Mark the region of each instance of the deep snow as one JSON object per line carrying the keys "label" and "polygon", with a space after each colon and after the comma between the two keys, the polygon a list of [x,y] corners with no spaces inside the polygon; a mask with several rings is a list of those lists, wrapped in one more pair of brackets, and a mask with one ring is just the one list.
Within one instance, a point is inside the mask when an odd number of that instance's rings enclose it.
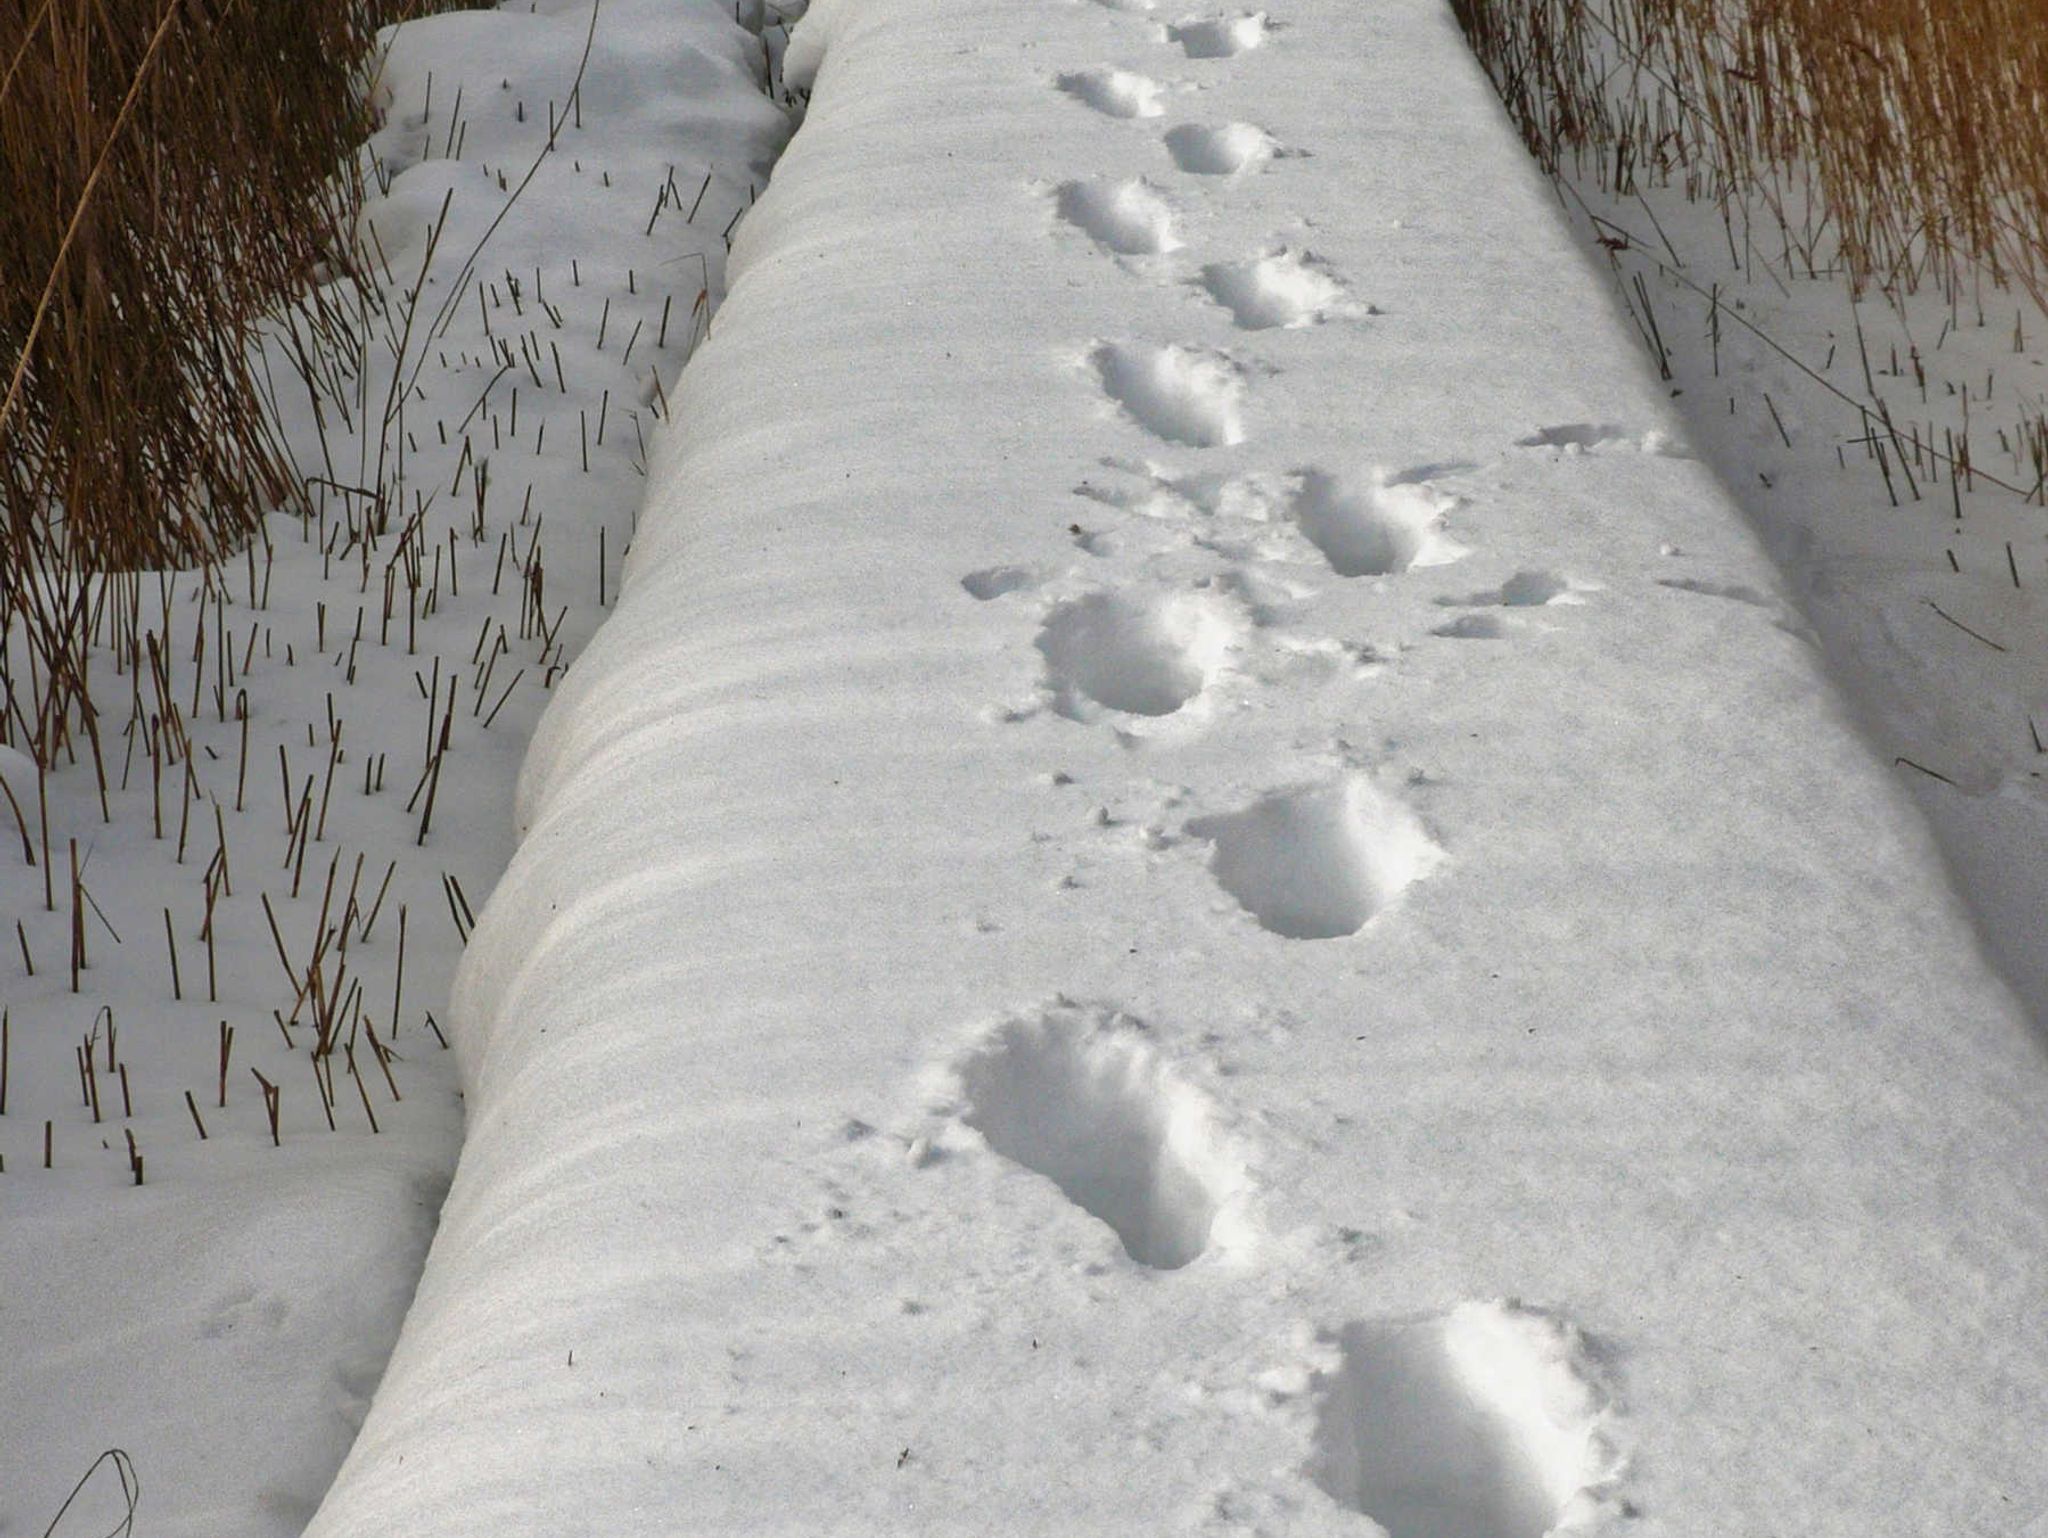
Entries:
{"label": "deep snow", "polygon": [[1264,16],[1155,14],[1143,2],[823,0],[789,55],[817,94],[771,188],[737,233],[732,297],[674,397],[620,603],[542,723],[522,779],[523,843],[462,964],[454,1027],[471,1117],[461,1165],[397,1353],[314,1534],[797,1531],[1392,1533],[1534,1538],[1545,1531],[2013,1534],[2045,1508],[2048,1178],[2040,1043],[1984,960],[1912,803],[1855,731],[1736,508],[1696,458],[1438,6],[1294,0]]}
{"label": "deep snow", "polygon": [[[438,1045],[467,902],[480,907],[513,848],[513,778],[541,706],[604,612],[641,494],[641,436],[695,341],[704,308],[723,296],[724,237],[788,131],[785,112],[767,98],[762,38],[736,25],[727,0],[602,0],[547,4],[442,16],[400,28],[377,85],[384,123],[365,156],[381,165],[357,255],[389,309],[366,317],[367,369],[314,410],[280,334],[267,355],[298,458],[323,506],[317,523],[277,515],[249,562],[229,562],[219,602],[200,603],[196,572],[146,582],[172,684],[195,746],[192,800],[181,808],[182,764],[165,773],[157,838],[148,746],[127,729],[132,683],[103,652],[96,696],[110,750],[112,820],[102,823],[91,765],[61,765],[47,782],[55,864],[76,838],[90,897],[87,971],[70,992],[68,869],[50,911],[0,804],[0,995],[10,1035],[0,1145],[0,1532],[40,1534],[103,1449],[123,1448],[141,1485],[136,1531],[152,1538],[265,1538],[302,1532],[352,1441],[410,1298],[461,1138],[462,1110],[449,1055]],[[317,1087],[303,969],[325,938],[323,989],[340,1002],[337,1046]],[[111,1466],[101,1466],[58,1534],[110,1532],[124,1509]],[[383,484],[399,513],[366,556],[361,487]],[[39,833],[34,766],[0,747],[0,772]],[[76,1051],[90,1038],[101,1104],[83,1098]],[[422,506],[410,595],[399,532]],[[252,1069],[281,1091],[278,1147]],[[285,831],[311,776],[308,838]],[[442,729],[449,752],[427,791],[421,772]],[[146,1184],[132,1184],[127,1135],[143,1156]],[[200,934],[214,888],[214,962]],[[217,1065],[222,1026],[234,1029],[226,1076]],[[569,98],[587,37],[579,105]],[[386,398],[405,403],[379,433]]]}
{"label": "deep snow", "polygon": [[1586,175],[1563,202],[1579,226],[1606,243],[1624,304],[1642,312],[1632,284],[1640,276],[1669,349],[1673,391],[1701,452],[1750,515],[1878,750],[1922,808],[1999,963],[2043,1031],[2048,1032],[2048,864],[2036,855],[2048,843],[2048,544],[2042,517],[2042,481],[2023,422],[2048,404],[2048,351],[2032,301],[1967,272],[1946,297],[1935,280],[1854,301],[1839,274],[1755,259],[1768,216],[1758,207],[1726,227],[1712,203],[1689,204],[1676,187],[1643,187],[1630,199],[1606,198]]}

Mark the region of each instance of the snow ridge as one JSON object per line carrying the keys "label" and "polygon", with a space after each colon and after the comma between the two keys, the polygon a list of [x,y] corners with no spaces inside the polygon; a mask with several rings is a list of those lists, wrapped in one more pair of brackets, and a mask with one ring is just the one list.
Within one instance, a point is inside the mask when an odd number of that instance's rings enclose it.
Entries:
{"label": "snow ridge", "polygon": [[[2007,1489],[2047,1497],[2017,1405],[2048,1402],[2048,1297],[2011,1262],[2048,1244],[2047,1071],[1972,943],[1911,810],[1844,721],[1808,648],[1755,607],[1673,593],[1658,548],[1683,542],[1734,584],[1768,588],[1768,570],[1718,486],[1663,438],[1668,418],[1436,4],[1295,0],[1273,17],[1154,17],[1144,0],[819,0],[785,61],[816,93],[771,188],[735,234],[733,294],[678,389],[621,602],[543,723],[521,785],[525,845],[474,935],[457,1001],[472,1132],[414,1314],[355,1454],[313,1532],[1133,1532],[1542,1538],[1552,1532],[1994,1533]],[[1160,114],[1107,110],[1066,82],[1158,81]]]}

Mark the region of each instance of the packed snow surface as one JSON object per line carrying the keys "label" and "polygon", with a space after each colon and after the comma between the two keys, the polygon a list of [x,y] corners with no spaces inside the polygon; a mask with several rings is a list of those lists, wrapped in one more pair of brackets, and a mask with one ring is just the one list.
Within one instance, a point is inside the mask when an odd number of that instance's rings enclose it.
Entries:
{"label": "packed snow surface", "polygon": [[1292,0],[1268,13],[1183,14],[1132,0],[820,0],[790,46],[791,77],[816,83],[807,121],[736,238],[731,299],[673,396],[621,602],[544,717],[522,781],[523,844],[466,953],[455,1002],[469,1135],[418,1295],[368,1421],[312,1533],[1185,1533],[2001,1535],[2024,1532],[2048,1504],[2048,1064],[1975,942],[1913,807],[1850,725],[1758,547],[1684,440],[1438,4]]}

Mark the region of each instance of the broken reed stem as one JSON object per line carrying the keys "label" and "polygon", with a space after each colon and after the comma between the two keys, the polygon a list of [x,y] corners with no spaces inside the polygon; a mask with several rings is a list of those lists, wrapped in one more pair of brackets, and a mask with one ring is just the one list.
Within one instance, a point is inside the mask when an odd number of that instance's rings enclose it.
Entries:
{"label": "broken reed stem", "polygon": [[354,1048],[350,1046],[344,1049],[345,1061],[348,1074],[355,1082],[363,1108],[373,1134],[379,1134],[380,1130],[364,1082],[356,1065]]}
{"label": "broken reed stem", "polygon": [[71,925],[70,976],[71,992],[77,994],[80,990],[80,975],[86,966],[86,949],[82,887],[76,839],[69,842],[71,890]]}
{"label": "broken reed stem", "polygon": [[260,1085],[264,1100],[267,1119],[274,1147],[281,1147],[280,1123],[281,1089],[252,1066],[250,1071]]}

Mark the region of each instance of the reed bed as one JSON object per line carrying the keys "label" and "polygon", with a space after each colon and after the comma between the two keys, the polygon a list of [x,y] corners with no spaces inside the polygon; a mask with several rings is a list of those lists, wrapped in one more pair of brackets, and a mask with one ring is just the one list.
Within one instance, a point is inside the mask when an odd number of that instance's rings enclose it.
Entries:
{"label": "reed bed", "polygon": [[263,514],[299,497],[249,346],[260,317],[339,266],[362,193],[354,150],[373,128],[365,79],[379,26],[400,16],[392,0],[0,0],[0,405],[0,670],[8,684],[0,737],[48,766],[97,736],[87,685],[88,636],[104,627],[104,575],[208,564],[235,551],[258,532]]}
{"label": "reed bed", "polygon": [[1453,0],[1453,9],[1532,150],[1548,170],[1595,174],[1608,191],[1628,197],[1642,177],[1718,203],[1744,239],[1766,232],[1768,248],[1802,273],[1842,272],[1859,293],[1872,285],[1895,297],[1924,285],[2016,284],[2042,305],[2048,264],[2048,137],[2040,128],[2048,94],[2048,30],[2036,0],[1529,0]]}

